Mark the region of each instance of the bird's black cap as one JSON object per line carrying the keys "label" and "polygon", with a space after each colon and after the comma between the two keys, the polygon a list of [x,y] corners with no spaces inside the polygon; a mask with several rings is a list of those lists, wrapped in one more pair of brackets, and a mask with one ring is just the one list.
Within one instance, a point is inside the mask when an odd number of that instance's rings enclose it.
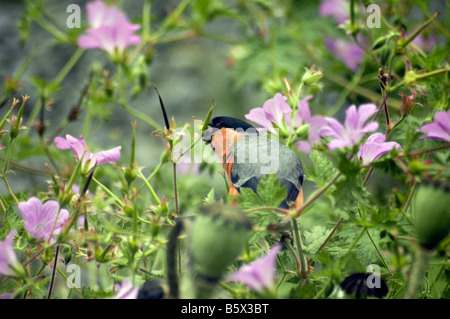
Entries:
{"label": "bird's black cap", "polygon": [[248,129],[254,129],[254,127],[248,123],[240,119],[232,117],[224,116],[217,116],[219,117],[215,117],[209,122],[209,126],[215,128],[219,129],[224,128],[228,128],[236,130],[237,129],[247,130]]}
{"label": "bird's black cap", "polygon": [[209,124],[208,124],[210,128],[205,131],[203,135],[203,139],[207,144],[211,142],[211,139],[215,132],[223,128],[227,128],[235,130],[240,130],[245,131],[249,133],[258,133],[256,129],[253,126],[246,122],[237,118],[225,116],[218,116],[210,120]]}

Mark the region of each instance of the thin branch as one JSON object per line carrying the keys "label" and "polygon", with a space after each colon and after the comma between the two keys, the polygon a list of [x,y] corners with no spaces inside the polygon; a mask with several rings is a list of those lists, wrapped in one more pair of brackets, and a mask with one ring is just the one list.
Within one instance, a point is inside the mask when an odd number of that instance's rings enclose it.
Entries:
{"label": "thin branch", "polygon": [[319,191],[314,194],[307,202],[297,209],[295,214],[296,218],[300,217],[301,213],[307,208],[324,193],[334,184],[341,175],[340,171],[328,184]]}

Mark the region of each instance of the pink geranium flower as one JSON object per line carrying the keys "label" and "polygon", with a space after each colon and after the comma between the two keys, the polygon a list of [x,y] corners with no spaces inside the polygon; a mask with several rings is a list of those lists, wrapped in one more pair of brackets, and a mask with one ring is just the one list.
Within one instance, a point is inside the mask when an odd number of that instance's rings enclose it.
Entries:
{"label": "pink geranium flower", "polygon": [[46,241],[52,243],[56,241],[56,238],[52,235],[59,235],[62,229],[69,217],[69,212],[65,209],[60,210],[59,203],[53,200],[47,201],[44,205],[37,197],[32,197],[26,202],[19,202],[19,208],[24,219],[24,226],[27,232],[38,240]]}
{"label": "pink geranium flower", "polygon": [[126,279],[124,280],[123,280],[121,284],[116,284],[115,287],[116,287],[118,291],[114,299],[137,299],[138,292],[139,288],[133,286],[132,282]]}
{"label": "pink geranium flower", "polygon": [[351,40],[336,39],[328,37],[325,37],[325,43],[330,52],[337,57],[352,71],[356,71],[363,60],[365,52],[354,42]]}
{"label": "pink geranium flower", "polygon": [[375,131],[378,127],[378,123],[374,121],[369,122],[366,124],[367,120],[377,111],[377,107],[373,104],[363,104],[357,109],[355,105],[352,105],[347,109],[346,114],[345,124],[343,125],[335,119],[330,117],[325,118],[328,123],[328,126],[322,127],[320,135],[333,138],[328,145],[329,150],[333,151],[338,148],[352,147],[359,144],[364,135],[364,134]]}
{"label": "pink geranium flower", "polygon": [[423,125],[420,129],[420,131],[427,134],[427,135],[421,137],[421,139],[437,139],[445,141],[450,143],[450,110],[446,111],[440,111],[435,114],[433,122]]}
{"label": "pink geranium flower", "polygon": [[[308,140],[302,140],[295,143],[295,145],[299,151],[304,153],[309,154],[311,148],[311,144],[314,144],[320,141],[320,129],[327,124],[327,123],[324,117],[318,115],[312,116],[308,103],[308,102],[314,95],[309,95],[303,99],[298,101],[298,109],[293,119],[293,127],[297,128],[307,124],[309,125],[308,132]],[[286,114],[285,118],[287,123],[288,127],[290,126],[290,114]]]}
{"label": "pink geranium flower", "polygon": [[244,265],[237,271],[228,277],[228,280],[240,282],[245,284],[252,289],[256,291],[261,292],[272,289],[274,284],[274,275],[276,258],[278,253],[281,248],[281,244],[278,243],[270,249],[269,253],[262,257],[256,260],[249,264]]}
{"label": "pink geranium flower", "polygon": [[16,276],[20,277],[24,272],[22,265],[18,262],[16,253],[13,248],[13,237],[17,234],[17,230],[12,230],[4,240],[0,242],[0,274],[13,277]]}
{"label": "pink geranium flower", "polygon": [[319,12],[321,16],[330,16],[334,17],[335,21],[338,23],[344,23],[349,17],[349,10],[348,5],[345,0],[322,0],[319,8]]}
{"label": "pink geranium flower", "polygon": [[77,160],[82,160],[81,169],[82,174],[86,174],[96,165],[98,166],[107,163],[115,163],[119,159],[121,155],[120,150],[121,150],[121,146],[116,147],[112,149],[95,153],[91,153],[88,148],[82,136],[78,139],[74,137],[69,134],[67,134],[65,139],[61,137],[56,137],[53,141],[57,144],[56,147],[60,149],[72,149],[75,154]]}
{"label": "pink geranium flower", "polygon": [[[288,136],[291,122],[291,116],[293,111],[287,102],[287,98],[279,93],[277,93],[273,98],[266,101],[262,108],[253,108],[245,117],[250,120],[263,126],[257,130],[265,129],[274,134],[279,134],[283,136]],[[321,127],[327,123],[322,116],[312,116],[308,103],[312,96],[311,94],[303,99],[298,101],[298,108],[292,123],[294,129],[298,128],[306,124],[309,124],[308,134],[309,134],[308,140],[300,141],[296,143],[296,147],[302,152],[309,153],[312,145],[320,140],[319,132]]]}
{"label": "pink geranium flower", "polygon": [[282,133],[286,134],[288,133],[285,120],[286,116],[291,114],[292,110],[286,101],[287,101],[287,97],[284,96],[279,93],[277,93],[273,98],[268,100],[264,103],[262,108],[253,108],[245,117],[249,120],[259,124],[272,133],[278,134],[277,129],[279,129]]}
{"label": "pink geranium flower", "polygon": [[141,41],[141,36],[133,34],[142,26],[130,22],[125,14],[117,8],[108,6],[101,1],[97,0],[87,4],[87,8],[88,20],[90,28],[86,29],[86,34],[81,36],[78,40],[78,45],[83,48],[88,49],[100,49],[104,50],[114,57],[121,56],[127,47],[131,45],[138,45]]}
{"label": "pink geranium flower", "polygon": [[365,143],[360,148],[358,152],[357,157],[362,160],[362,164],[366,165],[374,161],[384,154],[389,152],[394,148],[400,151],[402,150],[401,146],[396,142],[385,142],[386,137],[385,134],[379,133],[374,133],[368,137]]}

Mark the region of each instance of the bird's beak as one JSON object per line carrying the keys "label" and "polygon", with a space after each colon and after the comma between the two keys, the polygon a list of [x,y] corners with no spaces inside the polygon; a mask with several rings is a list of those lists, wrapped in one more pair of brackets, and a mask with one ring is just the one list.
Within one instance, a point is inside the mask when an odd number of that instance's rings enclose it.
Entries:
{"label": "bird's beak", "polygon": [[207,144],[211,143],[213,135],[214,135],[217,130],[216,128],[208,128],[203,134],[203,141]]}

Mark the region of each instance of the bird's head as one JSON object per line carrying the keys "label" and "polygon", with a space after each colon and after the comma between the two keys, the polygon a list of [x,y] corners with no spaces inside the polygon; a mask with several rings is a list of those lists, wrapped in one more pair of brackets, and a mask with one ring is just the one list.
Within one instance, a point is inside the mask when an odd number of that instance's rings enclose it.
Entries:
{"label": "bird's head", "polygon": [[256,130],[253,126],[246,122],[237,118],[225,116],[220,116],[212,118],[208,125],[210,127],[204,132],[203,137],[203,141],[208,144],[213,142],[215,136],[220,130],[223,134],[225,133],[234,134],[230,131],[234,131],[238,133],[242,133],[250,129],[256,131]]}
{"label": "bird's head", "polygon": [[213,117],[209,123],[209,128],[203,133],[203,141],[207,144],[211,144],[211,146],[217,155],[225,160],[225,158],[229,153],[233,146],[237,141],[245,132],[249,133],[250,132],[257,133],[256,129],[253,126],[246,122],[237,118],[224,116]]}

